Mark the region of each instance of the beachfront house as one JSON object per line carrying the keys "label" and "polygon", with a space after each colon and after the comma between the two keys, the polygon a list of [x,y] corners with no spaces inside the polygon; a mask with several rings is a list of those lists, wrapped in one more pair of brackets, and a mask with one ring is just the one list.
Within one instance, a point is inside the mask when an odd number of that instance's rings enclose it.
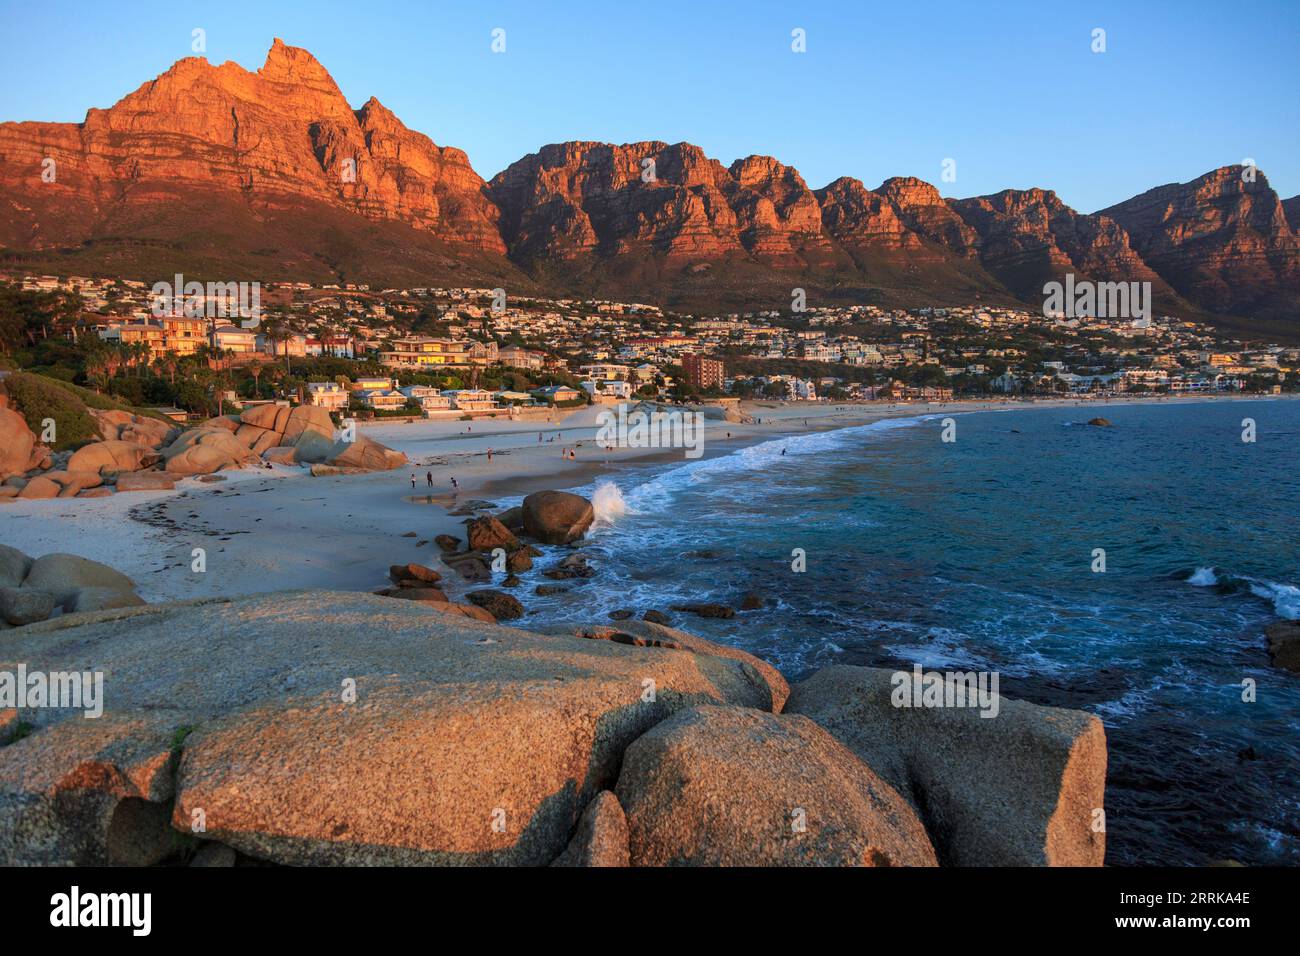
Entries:
{"label": "beachfront house", "polygon": [[356,392],[355,395],[360,405],[379,411],[389,412],[398,411],[404,408],[406,404],[406,397],[401,392],[390,389],[374,389]]}
{"label": "beachfront house", "polygon": [[633,387],[629,382],[621,380],[588,380],[580,383],[583,389],[595,400],[616,401],[630,399],[633,393]]}
{"label": "beachfront house", "polygon": [[342,410],[348,408],[349,398],[347,391],[337,382],[311,382],[307,384],[306,393],[307,404],[331,410]]}
{"label": "beachfront house", "polygon": [[492,392],[481,389],[456,389],[442,391],[442,395],[451,400],[452,407],[462,412],[488,411],[497,409],[495,397]]}
{"label": "beachfront house", "polygon": [[397,390],[409,401],[415,401],[419,403],[426,417],[431,418],[442,417],[457,414],[453,408],[451,399],[443,394],[437,389],[429,386],[413,385],[403,387]]}
{"label": "beachfront house", "polygon": [[532,390],[532,395],[541,401],[548,404],[559,404],[577,401],[582,398],[582,393],[575,389],[561,385],[552,385]]}

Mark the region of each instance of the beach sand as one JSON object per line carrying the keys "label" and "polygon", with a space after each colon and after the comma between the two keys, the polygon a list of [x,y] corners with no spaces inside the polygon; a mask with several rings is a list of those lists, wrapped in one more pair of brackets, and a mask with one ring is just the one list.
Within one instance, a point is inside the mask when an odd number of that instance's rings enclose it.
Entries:
{"label": "beach sand", "polygon": [[[416,562],[444,571],[434,537],[442,533],[463,537],[463,519],[446,512],[471,498],[517,497],[542,488],[574,488],[628,467],[685,460],[682,449],[598,449],[594,409],[582,409],[553,423],[498,420],[425,422],[359,426],[362,433],[406,453],[413,463],[403,470],[315,479],[298,466],[225,472],[226,481],[206,483],[186,478],[174,491],[125,493],[98,499],[16,501],[0,506],[0,541],[36,557],[51,552],[73,553],[111,565],[131,577],[147,602],[307,588],[371,590],[386,586],[389,565]],[[1089,418],[1120,402],[1061,400],[897,404],[744,403],[743,410],[763,424],[706,422],[703,443],[705,457],[727,454],[743,446],[788,435],[864,424],[884,418],[1032,407],[1079,407]],[[195,548],[204,549],[206,570],[192,570]],[[451,581],[447,590],[453,597],[466,589]],[[562,457],[565,448],[576,448],[577,461]],[[452,493],[451,478],[459,483],[459,494]],[[1162,401],[1207,400],[1200,396]]]}

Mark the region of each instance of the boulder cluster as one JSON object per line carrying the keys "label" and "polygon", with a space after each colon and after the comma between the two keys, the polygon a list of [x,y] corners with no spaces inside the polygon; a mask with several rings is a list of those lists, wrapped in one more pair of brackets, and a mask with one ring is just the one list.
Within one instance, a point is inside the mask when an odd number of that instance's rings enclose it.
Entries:
{"label": "boulder cluster", "polygon": [[119,410],[89,409],[101,437],[71,452],[55,452],[38,443],[23,416],[5,405],[0,395],[0,501],[40,498],[102,497],[116,492],[170,490],[178,479],[268,463],[310,465],[313,474],[349,474],[402,467],[406,456],[361,435],[350,441],[335,439],[333,423],[327,411],[316,406],[258,405],[238,415],[219,416],[183,431],[163,421]]}
{"label": "boulder cluster", "polygon": [[[493,502],[469,499],[448,513],[465,516],[465,548],[460,538],[442,533],[434,539],[441,551],[441,562],[467,584],[491,584],[495,573],[503,574],[502,588],[515,588],[522,583],[521,575],[534,569],[534,559],[544,557],[545,552],[520,538],[555,545],[571,545],[581,540],[595,519],[591,502],[577,495],[558,491],[542,491],[527,496],[521,505],[491,515]],[[485,587],[465,593],[466,604],[451,603],[442,590],[433,585],[441,579],[440,573],[419,565],[394,566],[390,574],[396,586],[376,592],[383,596],[420,600],[440,610],[495,621],[516,620],[526,613],[519,599],[505,591]],[[582,553],[570,553],[543,574],[553,578],[586,578],[595,574]]]}
{"label": "boulder cluster", "polygon": [[[741,651],[645,621],[540,634],[434,610],[427,602],[317,590],[154,605],[67,615],[7,632],[0,640],[0,691],[6,671],[103,673],[105,710],[96,720],[62,708],[0,710],[0,865],[120,864],[455,865],[1101,865],[1105,834],[1095,825],[1104,791],[1106,751],[1102,725],[1093,715],[1004,700],[994,720],[969,710],[891,707],[889,671],[835,666],[791,687],[775,668]],[[399,580],[422,580],[422,572],[395,571]]]}
{"label": "boulder cluster", "polygon": [[0,631],[48,620],[57,610],[69,613],[138,606],[146,603],[136,594],[134,583],[127,577],[109,566],[74,555],[54,553],[34,559],[14,548],[0,544]]}
{"label": "boulder cluster", "polygon": [[[490,585],[500,575],[499,588],[514,589],[525,583],[523,575],[533,572],[548,580],[565,584],[537,584],[532,592],[540,597],[563,593],[598,574],[588,554],[577,549],[596,518],[592,502],[571,492],[547,490],[527,495],[520,505],[493,513],[498,506],[492,502],[476,499],[464,501],[448,514],[464,517],[465,539],[441,533],[433,539],[442,552],[439,560],[467,585]],[[516,620],[527,613],[522,601],[506,590],[484,587],[464,594],[467,603],[487,613],[496,621]],[[393,580],[397,586],[376,592],[380,595],[433,602],[435,606],[448,600],[441,588],[430,590],[432,581],[440,580],[440,574],[418,565],[409,565],[435,577],[417,582]],[[737,609],[714,601],[673,605],[672,610],[709,618],[735,618]],[[759,610],[769,605],[764,595],[751,591],[738,597],[739,611]],[[668,626],[672,619],[661,610],[649,609],[642,614],[642,621]],[[538,544],[564,549],[561,557],[539,567],[535,562],[548,556]],[[632,609],[616,608],[607,612],[614,621],[628,621],[636,615]],[[464,613],[465,605],[452,606],[453,613]],[[716,556],[711,551],[696,556]]]}

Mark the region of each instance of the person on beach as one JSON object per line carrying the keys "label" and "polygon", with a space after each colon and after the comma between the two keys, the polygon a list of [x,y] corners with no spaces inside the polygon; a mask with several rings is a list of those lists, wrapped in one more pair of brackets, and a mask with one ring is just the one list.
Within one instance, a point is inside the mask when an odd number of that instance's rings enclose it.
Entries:
{"label": "person on beach", "polygon": [[452,487],[455,494],[458,494],[458,483],[453,475],[450,479],[450,483]]}
{"label": "person on beach", "polygon": [[433,482],[431,470],[426,472],[426,478],[427,486],[431,488],[433,486]]}
{"label": "person on beach", "polygon": [[416,477],[415,473],[410,474],[411,486],[414,491],[416,485]]}
{"label": "person on beach", "polygon": [[489,463],[491,462],[493,453],[491,448],[487,448],[487,460]]}

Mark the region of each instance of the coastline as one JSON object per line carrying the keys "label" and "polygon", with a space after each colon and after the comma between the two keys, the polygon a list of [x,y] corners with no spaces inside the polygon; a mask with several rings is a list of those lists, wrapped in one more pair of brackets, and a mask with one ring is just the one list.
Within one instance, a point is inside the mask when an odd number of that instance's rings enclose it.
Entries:
{"label": "coastline", "polygon": [[[316,478],[295,467],[224,472],[226,480],[207,484],[188,479],[169,492],[120,493],[103,499],[12,502],[0,510],[0,539],[30,554],[73,553],[111,565],[134,579],[144,600],[152,602],[309,588],[367,591],[386,586],[389,565],[412,562],[440,567],[435,535],[463,536],[463,518],[447,512],[472,499],[516,498],[544,488],[570,489],[589,485],[603,476],[687,461],[681,449],[596,449],[594,410],[588,407],[540,430],[514,421],[438,422],[362,426],[362,432],[409,455],[409,468],[363,475]],[[1105,401],[1085,399],[989,400],[940,403],[854,404],[747,402],[742,411],[762,419],[762,425],[707,421],[702,458],[726,456],[758,443],[797,435],[862,426],[884,419],[1049,408],[1077,408],[1091,417],[1118,405],[1287,400],[1294,396],[1196,396]],[[205,550],[206,571],[192,571],[194,548]],[[577,448],[577,461],[561,457],[564,448]],[[460,491],[453,495],[449,480],[455,477]]]}

